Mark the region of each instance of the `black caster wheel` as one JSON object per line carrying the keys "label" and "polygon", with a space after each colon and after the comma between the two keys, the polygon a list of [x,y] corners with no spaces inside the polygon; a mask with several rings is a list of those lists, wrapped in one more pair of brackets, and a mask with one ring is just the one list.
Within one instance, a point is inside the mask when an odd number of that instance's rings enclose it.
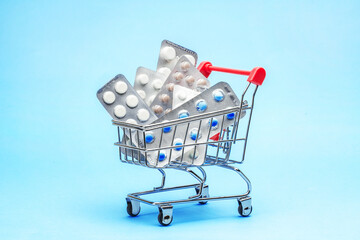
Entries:
{"label": "black caster wheel", "polygon": [[173,220],[173,216],[167,215],[164,216],[163,213],[164,212],[160,209],[159,208],[158,221],[159,223],[164,226],[167,226],[171,224]]}
{"label": "black caster wheel", "polygon": [[[199,204],[203,205],[207,204],[208,201],[202,201],[198,202]],[[197,188],[195,188],[196,194],[200,193],[199,192],[199,189]],[[210,196],[205,196],[208,197]],[[201,197],[203,197],[202,195]]]}
{"label": "black caster wheel", "polygon": [[127,212],[130,216],[134,217],[138,215],[139,214],[141,209],[139,204],[138,207],[135,209],[133,206],[131,201],[127,201]]}
{"label": "black caster wheel", "polygon": [[244,209],[243,208],[240,202],[239,204],[238,210],[239,214],[243,217],[247,217],[251,215],[250,214],[252,213],[252,206],[248,207]]}

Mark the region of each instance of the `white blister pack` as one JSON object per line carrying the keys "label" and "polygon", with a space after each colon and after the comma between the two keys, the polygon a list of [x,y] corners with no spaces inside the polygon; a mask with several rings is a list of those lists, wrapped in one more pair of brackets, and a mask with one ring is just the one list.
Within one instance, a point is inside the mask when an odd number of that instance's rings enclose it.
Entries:
{"label": "white blister pack", "polygon": [[[220,132],[221,128],[225,129],[234,123],[237,116],[234,112],[216,117],[192,121],[189,123],[181,123],[173,128],[169,127],[162,130],[156,130],[148,133],[153,136],[152,141],[147,142],[147,147],[165,147],[189,144],[197,144],[195,151],[195,146],[187,146],[183,149],[180,147],[161,151],[159,156],[156,152],[149,154],[151,159],[159,159],[159,164],[166,164],[170,161],[175,162],[180,160],[187,163],[195,165],[201,165],[205,160],[206,148],[206,144],[200,144],[208,142],[211,136],[215,135]],[[166,122],[172,120],[185,118],[202,114],[209,112],[215,112],[221,109],[225,109],[230,107],[239,106],[240,102],[234,92],[228,84],[224,82],[220,82],[193,98],[157,120],[154,123]],[[161,139],[157,137],[161,135]]]}
{"label": "white blister pack", "polygon": [[168,77],[164,83],[158,94],[150,106],[152,110],[153,110],[157,117],[160,117],[167,113],[173,109],[172,104],[172,100],[173,96],[174,86],[177,85],[196,91],[201,92],[209,88],[210,84],[207,78],[206,79],[195,66],[191,64],[189,59],[184,55],[176,64]]}
{"label": "white blister pack", "polygon": [[166,76],[168,76],[177,62],[182,56],[186,56],[189,60],[193,66],[196,66],[197,60],[198,58],[197,53],[191,50],[186,48],[167,40],[163,40],[161,44],[160,52],[157,65],[157,70],[158,72],[163,74]]}
{"label": "white blister pack", "polygon": [[116,120],[133,124],[145,125],[150,123],[157,119],[156,115],[155,115],[127,80],[124,75],[119,74],[102,87],[97,93],[97,97],[101,103],[110,115]]}
{"label": "white blister pack", "polygon": [[134,84],[134,88],[149,107],[162,87],[166,79],[165,75],[151,70],[143,67],[139,67],[136,72],[136,74]]}

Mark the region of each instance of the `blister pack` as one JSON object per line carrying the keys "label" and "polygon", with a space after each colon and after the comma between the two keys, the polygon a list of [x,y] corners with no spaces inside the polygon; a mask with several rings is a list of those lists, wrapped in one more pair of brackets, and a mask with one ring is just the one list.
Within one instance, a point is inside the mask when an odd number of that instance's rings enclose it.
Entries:
{"label": "blister pack", "polygon": [[194,67],[195,66],[198,58],[197,53],[191,50],[174,43],[167,40],[163,40],[161,44],[160,52],[157,65],[157,71],[165,75],[166,76],[168,76],[177,62],[182,56],[186,56]]}
{"label": "blister pack", "polygon": [[113,119],[133,124],[138,124],[143,125],[148,124],[152,122],[157,119],[156,115],[155,115],[123,75],[119,74],[102,87],[97,93],[97,97],[106,110],[111,115]]}
{"label": "blister pack", "polygon": [[166,79],[165,75],[151,70],[143,67],[139,67],[136,72],[136,75],[134,83],[134,88],[149,107],[153,101],[163,85],[163,84]]}
{"label": "blister pack", "polygon": [[196,67],[191,64],[189,59],[185,56],[182,56],[176,64],[168,77],[164,83],[158,94],[150,106],[152,110],[153,110],[157,117],[160,117],[172,110],[172,102],[174,87],[175,85],[179,85],[196,91],[201,92],[209,88],[210,84],[207,78],[204,77]]}
{"label": "blister pack", "polygon": [[185,87],[183,87],[179,85],[174,85],[174,88],[172,102],[172,108],[174,109],[181,105],[185,102],[200,94],[200,92],[195,91]]}
{"label": "blister pack", "polygon": [[[170,161],[175,162],[180,160],[179,157],[184,162],[195,165],[201,165],[205,160],[206,148],[206,144],[200,144],[210,141],[210,137],[219,133],[221,128],[225,129],[234,123],[236,117],[236,113],[230,113],[226,115],[221,115],[211,118],[207,118],[200,120],[195,120],[188,123],[180,123],[175,127],[168,127],[158,131],[158,129],[148,133],[148,135],[152,135],[151,141],[147,142],[147,147],[164,147],[188,144],[195,144],[192,146],[186,146],[183,150],[182,147],[165,150],[149,154],[150,158],[159,160],[159,164],[166,164]],[[155,121],[157,123],[199,115],[210,112],[215,112],[219,110],[241,105],[235,93],[227,83],[223,82],[219,82],[213,86]]]}

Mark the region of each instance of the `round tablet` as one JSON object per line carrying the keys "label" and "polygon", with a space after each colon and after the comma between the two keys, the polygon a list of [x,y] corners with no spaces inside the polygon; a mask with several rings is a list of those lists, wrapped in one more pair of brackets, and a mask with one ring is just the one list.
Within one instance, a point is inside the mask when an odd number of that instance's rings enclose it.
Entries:
{"label": "round tablet", "polygon": [[223,100],[225,96],[224,92],[220,89],[215,89],[217,90],[214,90],[212,94],[214,99],[216,102],[220,102],[223,101]]}
{"label": "round tablet", "polygon": [[190,67],[190,62],[186,61],[185,61],[181,63],[181,68],[183,71],[187,71]]}
{"label": "round tablet", "polygon": [[110,91],[107,91],[103,93],[103,100],[105,103],[110,105],[110,104],[114,103],[115,99],[116,98],[114,93]]}
{"label": "round tablet", "polygon": [[195,104],[196,108],[198,112],[204,112],[207,108],[207,104],[205,100],[201,99],[202,100],[198,100]]}
{"label": "round tablet", "polygon": [[160,51],[160,54],[161,58],[162,58],[167,61],[169,61],[173,60],[176,56],[176,52],[174,48],[173,47],[165,46],[167,47],[163,47]]}
{"label": "round tablet", "polygon": [[187,55],[189,54],[183,56],[186,56],[192,65],[195,65],[196,61],[194,57],[191,55]]}
{"label": "round tablet", "polygon": [[[183,145],[182,140],[183,139],[177,138],[175,139],[174,140],[174,146],[176,146]],[[178,147],[173,149],[176,151],[178,151],[182,150],[182,147]]]}
{"label": "round tablet", "polygon": [[177,93],[177,98],[182,101],[186,100],[186,96],[187,98],[185,91],[181,91]]}
{"label": "round tablet", "polygon": [[[167,126],[169,127],[164,127],[163,130],[164,133],[168,133],[172,130],[171,126]],[[162,123],[170,122],[168,120],[164,120]]]}
{"label": "round tablet", "polygon": [[148,75],[144,74],[139,74],[136,79],[140,84],[145,85],[149,82],[149,78]]}
{"label": "round tablet", "polygon": [[211,124],[211,130],[213,130],[217,129],[219,124],[218,125],[218,120],[215,118],[213,118],[211,122],[211,118],[208,123],[210,127]]}
{"label": "round tablet", "polygon": [[116,92],[119,94],[123,94],[127,92],[128,88],[128,85],[123,81],[120,81],[116,82],[114,87]]}
{"label": "round tablet", "polygon": [[201,78],[197,80],[196,83],[198,86],[204,86],[204,88],[207,84],[207,81],[204,79]]}
{"label": "round tablet", "polygon": [[195,128],[191,129],[191,130],[189,134],[190,139],[191,139],[195,141],[196,139],[200,139],[201,137],[201,133],[198,128]]}
{"label": "round tablet", "polygon": [[160,68],[156,71],[162,74],[167,77],[171,72],[171,70],[170,69],[166,67],[161,67],[163,68]]}
{"label": "round tablet", "polygon": [[184,74],[180,72],[176,72],[176,74],[175,72],[173,76],[174,78],[177,82],[181,81],[184,77]]}
{"label": "round tablet", "polygon": [[184,118],[189,117],[190,114],[189,113],[187,110],[182,110],[178,112],[178,116],[180,120],[181,119]]}
{"label": "round tablet", "polygon": [[165,152],[164,151],[160,151],[158,158],[159,158],[159,161],[164,161],[167,157]]}
{"label": "round tablet", "polygon": [[129,119],[125,121],[127,122],[125,123],[136,124],[137,124],[137,121],[133,119]]}
{"label": "round tablet", "polygon": [[190,75],[191,76],[187,76],[185,79],[186,83],[190,86],[192,86],[194,84],[195,80],[195,78],[194,77]]}
{"label": "round tablet", "polygon": [[126,105],[131,108],[135,108],[138,104],[139,102],[138,98],[134,95],[130,95],[126,97]]}
{"label": "round tablet", "polygon": [[149,144],[153,142],[154,142],[155,138],[154,134],[151,132],[147,133],[145,135],[145,142]]}
{"label": "round tablet", "polygon": [[227,119],[229,120],[233,120],[235,117],[235,113],[230,113],[228,114],[227,115]]}
{"label": "round tablet", "polygon": [[191,159],[197,159],[199,155],[199,151],[196,149],[197,150],[194,149],[190,151],[188,155]]}
{"label": "round tablet", "polygon": [[156,90],[160,90],[163,84],[163,83],[164,82],[159,79],[154,79],[152,83],[152,87]]}
{"label": "round tablet", "polygon": [[164,103],[168,103],[171,99],[169,95],[167,94],[161,94],[163,95],[159,96],[160,100]]}
{"label": "round tablet", "polygon": [[126,108],[122,105],[116,105],[114,108],[114,115],[119,118],[123,118],[126,114]]}
{"label": "round tablet", "polygon": [[174,83],[170,83],[166,85],[167,90],[171,92],[173,91],[174,87]]}
{"label": "round tablet", "polygon": [[140,121],[144,122],[148,120],[150,118],[150,114],[148,110],[143,108],[141,109],[139,109],[137,113],[137,117]]}
{"label": "round tablet", "polygon": [[152,107],[152,110],[155,112],[153,113],[160,114],[163,112],[163,107],[160,106],[160,105],[156,105]]}
{"label": "round tablet", "polygon": [[142,99],[145,99],[146,98],[146,94],[144,90],[137,90],[137,92]]}
{"label": "round tablet", "polygon": [[149,97],[146,103],[147,103],[148,106],[152,105],[151,104],[154,100],[156,96],[157,95],[153,95]]}
{"label": "round tablet", "polygon": [[167,108],[165,111],[165,114],[169,113],[169,112],[173,110],[171,108]]}

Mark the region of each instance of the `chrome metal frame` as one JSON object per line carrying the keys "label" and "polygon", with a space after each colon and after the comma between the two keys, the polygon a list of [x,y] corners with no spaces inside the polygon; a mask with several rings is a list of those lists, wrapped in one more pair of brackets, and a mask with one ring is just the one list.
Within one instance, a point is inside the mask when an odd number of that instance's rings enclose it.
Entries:
{"label": "chrome metal frame", "polygon": [[[128,213],[132,216],[137,215],[140,211],[140,207],[139,202],[158,207],[160,212],[159,217],[160,224],[166,225],[170,224],[172,220],[172,205],[177,204],[191,202],[197,202],[204,203],[208,201],[231,199],[237,199],[239,203],[239,213],[244,216],[248,216],[251,212],[251,184],[249,180],[238,168],[231,165],[236,164],[240,164],[244,162],[252,113],[254,106],[255,95],[257,91],[258,86],[248,83],[241,97],[241,103],[239,107],[233,107],[217,111],[175,120],[163,123],[159,123],[142,126],[113,120],[113,125],[117,126],[118,136],[118,142],[114,143],[119,149],[119,157],[122,162],[152,168],[158,169],[162,175],[161,185],[150,190],[128,194],[126,200],[131,206],[131,212],[128,207]],[[210,130],[205,142],[179,145],[175,146],[161,146],[161,140],[158,148],[147,148],[145,141],[141,142],[140,139],[145,139],[145,133],[152,130],[167,127],[171,127],[176,131],[177,126],[181,124],[186,124],[188,130],[190,123],[199,122],[199,130],[202,120],[210,119],[211,123],[215,117],[224,119],[228,113],[235,113],[235,117],[232,126],[225,128],[221,125],[219,140],[215,141],[210,139]],[[247,186],[247,190],[243,193],[226,196],[209,197],[208,187],[205,183],[207,178],[204,166],[215,166],[234,171],[240,176]],[[149,164],[147,160],[147,154],[152,151],[158,151],[166,149],[173,149],[179,147],[183,147],[182,156],[175,161],[171,162],[166,166],[159,168]],[[194,188],[198,194],[184,199],[169,201],[151,201],[141,197],[146,195],[183,189]],[[186,172],[195,178],[199,183],[165,188],[166,176],[165,169],[174,169]],[[195,147],[200,145],[206,145],[206,157],[204,163],[200,166],[196,166],[183,161],[184,147],[191,146]],[[243,147],[241,160],[233,160],[229,159],[232,147],[232,145],[243,141]],[[241,118],[241,112],[246,111],[248,115],[246,130],[241,137],[237,137]],[[255,86],[249,102],[245,101],[245,96],[251,86]],[[208,154],[208,147],[216,147],[216,155]],[[137,140],[137,146],[126,143],[126,137],[131,142]],[[193,171],[191,168],[195,168],[199,170],[202,176]],[[159,161],[157,158],[156,165]],[[161,134],[160,139],[163,139]]]}

